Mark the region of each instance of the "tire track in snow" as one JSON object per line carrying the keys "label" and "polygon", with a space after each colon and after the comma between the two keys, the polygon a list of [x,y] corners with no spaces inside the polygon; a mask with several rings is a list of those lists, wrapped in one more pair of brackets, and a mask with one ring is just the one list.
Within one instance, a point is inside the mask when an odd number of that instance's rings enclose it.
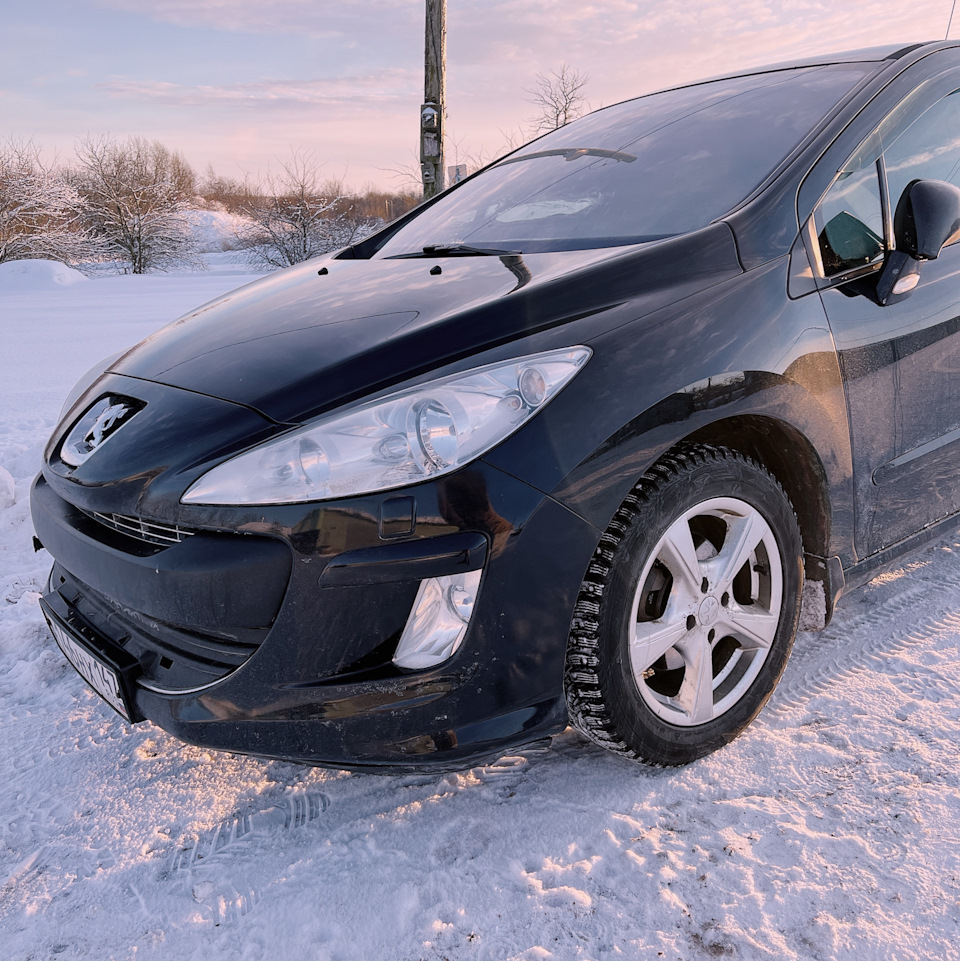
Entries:
{"label": "tire track in snow", "polygon": [[[960,572],[951,561],[956,555],[906,571],[895,584],[874,586],[896,592],[865,610],[845,610],[842,600],[831,626],[819,634],[802,635],[798,640],[781,681],[761,715],[761,720],[780,718],[806,705],[812,698],[857,675],[881,671],[888,674],[909,693],[910,681],[897,671],[890,672],[890,659],[911,649],[928,645],[937,638],[960,636]],[[917,612],[932,607],[934,612],[918,619]]]}
{"label": "tire track in snow", "polygon": [[174,851],[170,864],[172,877],[185,877],[190,885],[190,894],[200,907],[203,917],[217,926],[236,922],[252,911],[261,900],[263,886],[257,876],[264,852],[264,843],[280,832],[300,829],[318,820],[332,803],[326,793],[306,792],[284,798],[280,803],[241,817],[226,820],[211,831],[194,838]]}
{"label": "tire track in snow", "polygon": [[173,856],[172,867],[174,871],[191,870],[203,862],[210,862],[229,851],[231,854],[239,843],[270,831],[297,829],[318,819],[330,805],[330,797],[321,793],[305,793],[288,797],[281,803],[251,814],[224,821],[212,831],[192,840],[186,847],[182,846]]}
{"label": "tire track in snow", "polygon": [[[282,849],[288,844],[283,837],[284,832],[297,830],[317,822],[332,806],[332,798],[326,793],[304,792],[282,799],[271,807],[224,821],[214,828],[179,844],[167,858],[166,879],[181,880],[189,897],[196,902],[202,919],[217,926],[234,924],[255,909],[286,865]],[[550,739],[542,739],[485,765],[468,770],[444,774],[400,776],[393,779],[398,790],[412,789],[414,804],[439,794],[478,790],[486,793],[489,799],[499,804],[511,797],[533,763],[552,752]],[[349,844],[368,835],[371,821],[397,810],[396,797],[385,805],[382,780],[378,779],[368,790],[352,795],[336,808],[340,816],[325,821],[324,840],[332,840],[334,844]],[[487,846],[482,840],[475,855]]]}

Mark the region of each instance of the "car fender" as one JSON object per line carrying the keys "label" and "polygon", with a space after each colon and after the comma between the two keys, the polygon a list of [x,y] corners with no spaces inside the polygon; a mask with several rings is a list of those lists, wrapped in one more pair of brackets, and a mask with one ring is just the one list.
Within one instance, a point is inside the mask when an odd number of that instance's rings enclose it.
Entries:
{"label": "car fender", "polygon": [[[595,354],[571,386],[521,431],[485,457],[552,496],[602,532],[640,476],[668,450],[686,440],[722,442],[765,460],[765,449],[782,451],[772,468],[786,489],[803,487],[790,473],[791,459],[797,459],[798,478],[822,476],[826,514],[815,531],[808,529],[814,513],[808,510],[807,536],[820,552],[841,555],[845,564],[852,562],[852,464],[845,398],[835,346],[817,295],[791,300],[786,296],[787,258],[782,258],[635,321],[610,329],[588,341]],[[750,325],[753,333],[744,337],[743,326]],[[799,457],[807,458],[801,471]]]}

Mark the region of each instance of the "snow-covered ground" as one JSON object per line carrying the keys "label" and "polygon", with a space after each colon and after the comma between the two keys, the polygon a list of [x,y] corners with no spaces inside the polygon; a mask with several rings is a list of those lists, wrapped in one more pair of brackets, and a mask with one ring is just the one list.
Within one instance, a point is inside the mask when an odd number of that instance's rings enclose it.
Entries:
{"label": "snow-covered ground", "polygon": [[62,657],[43,624],[37,602],[50,558],[32,551],[27,490],[64,395],[86,368],[184,311],[246,280],[222,256],[208,273],[82,278],[43,267],[18,275],[0,268],[0,958],[6,961],[69,959],[248,961],[492,961],[558,959],[820,959],[922,961],[960,959],[960,538],[947,539],[845,601],[825,633],[801,635],[783,682],[754,726],[730,747],[683,770],[651,770],[614,758],[567,730],[546,747],[446,777],[352,775],[186,747],[148,723],[130,727],[91,693]]}

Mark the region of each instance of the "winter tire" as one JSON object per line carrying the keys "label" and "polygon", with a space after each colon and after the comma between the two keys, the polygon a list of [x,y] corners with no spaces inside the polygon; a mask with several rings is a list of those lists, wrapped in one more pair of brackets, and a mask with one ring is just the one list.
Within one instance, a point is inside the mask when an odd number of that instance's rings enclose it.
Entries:
{"label": "winter tire", "polygon": [[587,736],[615,752],[658,765],[681,765],[714,751],[734,738],[751,722],[775,688],[789,656],[796,630],[802,584],[802,550],[797,521],[788,498],[772,475],[748,457],[725,448],[687,446],[667,455],[642,477],[603,535],[581,588],[571,631],[566,670],[566,694],[572,722]]}

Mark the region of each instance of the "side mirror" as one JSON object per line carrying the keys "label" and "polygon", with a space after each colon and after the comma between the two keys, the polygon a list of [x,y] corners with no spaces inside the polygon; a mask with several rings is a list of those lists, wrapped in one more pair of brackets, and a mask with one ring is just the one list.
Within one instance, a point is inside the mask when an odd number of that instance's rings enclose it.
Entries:
{"label": "side mirror", "polygon": [[902,248],[919,261],[936,259],[943,247],[960,236],[960,188],[942,181],[928,180],[915,180],[906,187],[897,206],[894,222],[898,248]]}
{"label": "side mirror", "polygon": [[928,180],[916,180],[907,185],[898,203],[894,220],[894,227],[897,249],[889,255],[877,283],[877,301],[882,306],[895,302],[909,294],[918,283],[921,262],[938,258],[943,247],[960,237],[960,188],[942,181]]}

